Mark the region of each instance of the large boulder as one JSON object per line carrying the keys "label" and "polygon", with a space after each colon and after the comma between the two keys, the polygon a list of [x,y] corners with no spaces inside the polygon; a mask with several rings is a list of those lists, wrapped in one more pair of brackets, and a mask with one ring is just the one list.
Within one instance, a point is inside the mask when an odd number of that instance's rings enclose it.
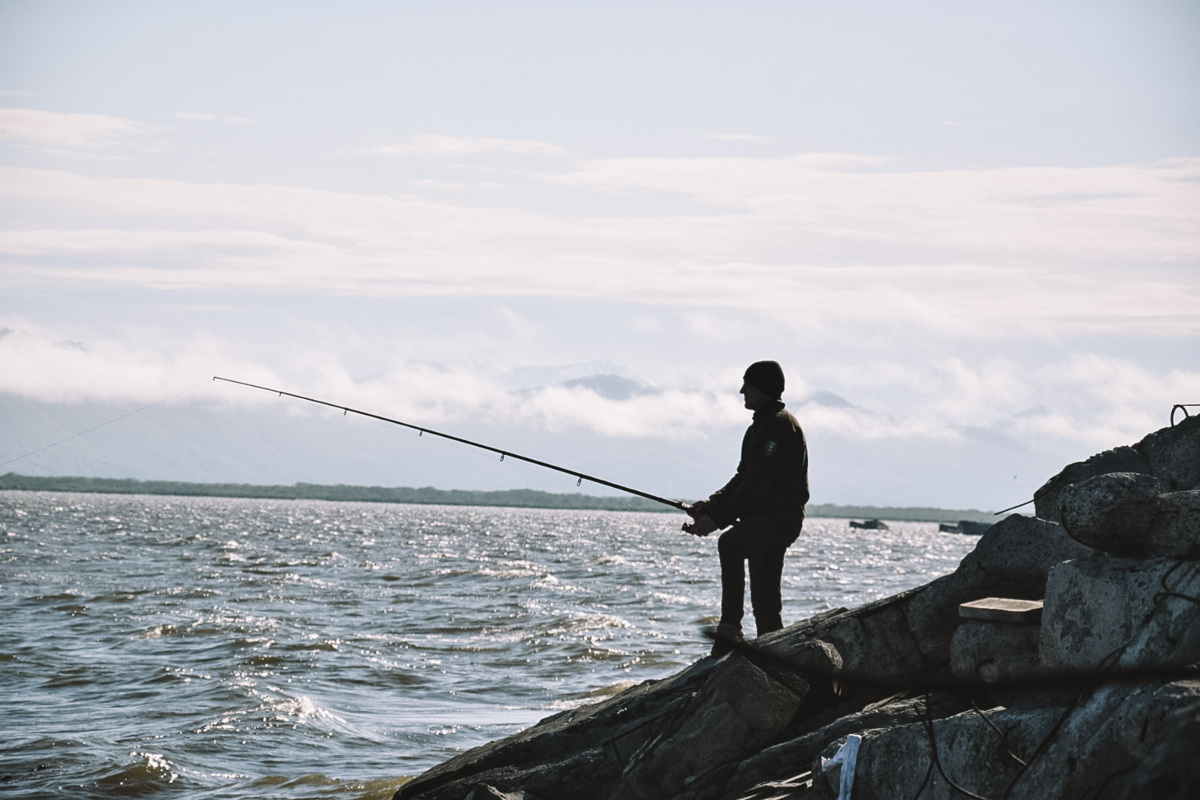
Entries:
{"label": "large boulder", "polygon": [[964,681],[991,683],[1015,681],[1036,677],[1040,674],[1038,654],[1040,633],[1040,626],[1020,623],[968,620],[960,624],[951,641],[951,669],[954,676]]}
{"label": "large boulder", "polygon": [[1151,474],[1149,463],[1144,456],[1133,447],[1121,446],[1095,455],[1084,461],[1070,464],[1049,480],[1035,492],[1034,497],[1036,517],[1056,522],[1061,522],[1059,495],[1066,487],[1099,475],[1119,472],[1145,474]]}
{"label": "large boulder", "polygon": [[1168,722],[1169,731],[1162,741],[1138,764],[1128,778],[1120,800],[1145,800],[1150,797],[1159,800],[1193,800],[1200,796],[1200,707],[1190,706],[1177,711]]}
{"label": "large boulder", "polygon": [[1137,473],[1111,473],[1093,477],[1066,487],[1059,495],[1062,525],[1074,539],[1094,548],[1119,555],[1142,558],[1157,557],[1200,558],[1200,490],[1163,493],[1164,483],[1155,477]]}
{"label": "large boulder", "polygon": [[1179,491],[1200,488],[1200,415],[1186,418],[1178,424],[1152,433],[1131,447],[1123,446],[1097,454],[1084,461],[1070,464],[1036,491],[1034,496],[1036,517],[1057,522],[1061,520],[1059,495],[1067,486],[1104,474],[1120,472],[1137,473],[1154,476],[1162,482],[1165,491]]}
{"label": "large boulder", "polygon": [[1160,479],[1170,492],[1200,488],[1200,414],[1183,419],[1174,426],[1161,429],[1148,435],[1134,447],[1148,463],[1150,473]]}
{"label": "large boulder", "polygon": [[714,797],[741,760],[775,742],[800,709],[804,698],[772,678],[749,660],[734,654],[726,657],[728,662],[687,704],[676,711],[671,721],[631,757],[624,767],[618,783],[603,796],[608,800],[655,800],[677,796],[691,788],[693,797]]}
{"label": "large boulder", "polygon": [[[1063,711],[1056,731],[1036,758],[1028,750],[1022,754],[1030,764],[1014,787],[1009,798],[1088,797],[1120,797],[1138,766],[1174,734],[1180,714],[1200,709],[1200,682],[1188,680],[1164,684],[1159,681],[1135,684],[1123,683],[1106,684],[1090,692],[1081,690],[1078,701]],[[1157,798],[1152,794],[1138,797]]]}
{"label": "large boulder", "polygon": [[1062,563],[1051,569],[1043,611],[1039,649],[1042,667],[1052,672],[1083,672],[1178,667],[1200,661],[1200,562],[1168,559],[1138,560],[1102,556]]}
{"label": "large boulder", "polygon": [[1150,542],[1147,549],[1156,555],[1193,559],[1200,559],[1200,489],[1159,495],[1155,521],[1150,530]]}
{"label": "large boulder", "polygon": [[[949,782],[978,796],[1019,800],[1071,797],[1118,797],[1138,779],[1137,768],[1163,745],[1174,742],[1177,749],[1195,752],[1195,743],[1177,742],[1180,715],[1200,710],[1200,682],[1183,681],[1175,683],[1109,684],[1089,693],[1081,689],[1073,702],[1066,705],[967,711],[950,717],[864,732],[857,760],[853,794],[854,800],[910,800],[915,797],[952,798],[966,796]],[[814,787],[804,800],[834,800],[841,771],[822,773],[817,762],[813,764]],[[1168,765],[1168,780],[1178,780],[1180,773],[1195,773],[1178,765]],[[831,757],[842,741],[832,743],[822,755]],[[1159,797],[1152,793],[1125,797]]]}
{"label": "large boulder", "polygon": [[[755,646],[767,654],[792,665],[803,666],[825,675],[848,675],[861,680],[893,681],[917,674],[926,666],[906,623],[904,607],[922,589],[917,589],[867,604],[852,611],[841,609],[812,618],[755,639]],[[821,668],[822,663],[828,666],[828,672]]]}
{"label": "large boulder", "polygon": [[1065,487],[1059,495],[1060,522],[1072,538],[1103,551],[1136,556],[1143,555],[1138,550],[1156,514],[1158,497],[1164,490],[1162,482],[1150,475],[1128,472],[1115,472],[1092,477]]}
{"label": "large boulder", "polygon": [[818,729],[768,748],[741,763],[722,793],[722,800],[736,800],[753,795],[755,787],[770,786],[782,776],[795,777],[794,773],[806,771],[809,765],[831,742],[868,729],[887,728],[919,721],[924,713],[924,702],[918,699],[900,698],[888,701],[842,717]]}
{"label": "large boulder", "polygon": [[951,639],[959,624],[958,607],[962,603],[993,596],[1035,600],[1043,597],[1049,568],[1061,561],[1095,555],[1096,551],[1071,539],[1060,525],[1041,519],[1012,515],[995,524],[981,538],[975,549],[965,557],[956,571],[925,586],[905,607],[907,628],[927,665],[944,665],[949,661]]}
{"label": "large boulder", "polygon": [[[967,796],[951,789],[946,779],[979,797],[1004,798],[1007,787],[1021,775],[1022,763],[1052,731],[1063,709],[1054,707],[973,710],[942,718],[865,731],[858,751],[852,795],[855,800],[910,800],[914,798],[951,798]],[[818,760],[813,763],[813,800],[833,800],[838,796],[841,768],[823,773]],[[843,742],[837,740],[821,754],[830,759]],[[1053,791],[1035,796],[1039,799],[1064,796]],[[1014,799],[1031,795],[1013,794]]]}

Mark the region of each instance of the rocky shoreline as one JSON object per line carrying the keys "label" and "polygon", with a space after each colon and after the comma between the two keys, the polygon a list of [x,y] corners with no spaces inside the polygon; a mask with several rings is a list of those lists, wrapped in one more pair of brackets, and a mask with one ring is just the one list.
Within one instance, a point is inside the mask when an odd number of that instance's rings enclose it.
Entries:
{"label": "rocky shoreline", "polygon": [[1047,798],[1191,798],[1200,796],[1200,439],[1200,417],[1191,417],[1142,439],[1067,467],[1036,492],[1034,516],[1013,515],[992,526],[954,572],[915,589],[852,610],[836,609],[751,641],[722,658],[707,657],[668,679],[643,683],[602,702],[552,716],[520,733],[461,754],[403,785],[394,800],[850,800],[974,797],[1043,800]]}

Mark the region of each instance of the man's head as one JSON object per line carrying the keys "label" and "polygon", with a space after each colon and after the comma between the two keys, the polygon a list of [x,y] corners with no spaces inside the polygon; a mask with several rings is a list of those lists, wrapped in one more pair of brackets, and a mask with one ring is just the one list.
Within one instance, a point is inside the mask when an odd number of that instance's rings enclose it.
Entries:
{"label": "man's head", "polygon": [[754,411],[770,402],[778,400],[784,391],[785,381],[783,372],[779,364],[773,361],[760,361],[751,365],[745,372],[741,392],[745,397],[745,407]]}

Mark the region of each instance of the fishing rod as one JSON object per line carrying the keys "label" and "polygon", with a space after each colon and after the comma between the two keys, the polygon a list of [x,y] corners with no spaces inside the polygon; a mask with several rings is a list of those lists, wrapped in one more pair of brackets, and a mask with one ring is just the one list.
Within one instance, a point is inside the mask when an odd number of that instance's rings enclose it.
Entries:
{"label": "fishing rod", "polygon": [[351,413],[416,430],[421,436],[425,433],[452,441],[499,454],[502,462],[506,457],[515,459],[576,477],[578,486],[585,480],[647,499],[686,512],[691,508],[688,504],[672,500],[570,469],[470,440],[409,423],[318,399],[272,388],[226,378],[214,376],[213,381],[222,381],[274,393],[341,410],[344,414]]}

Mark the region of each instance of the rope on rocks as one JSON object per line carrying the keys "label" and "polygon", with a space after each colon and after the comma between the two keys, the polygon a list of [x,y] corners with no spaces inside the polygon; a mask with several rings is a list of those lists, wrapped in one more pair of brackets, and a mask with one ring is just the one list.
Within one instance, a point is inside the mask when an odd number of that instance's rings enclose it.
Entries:
{"label": "rope on rocks", "polygon": [[[925,717],[921,720],[928,736],[931,750],[931,765],[935,767],[942,778],[952,789],[973,800],[987,800],[989,799],[969,791],[951,779],[946,773],[940,761],[938,753],[931,709],[928,692],[925,696]],[[924,781],[918,793],[917,798],[926,786]],[[929,772],[927,769],[926,783],[929,777]]]}
{"label": "rope on rocks", "polygon": [[1027,766],[1027,763],[1017,755],[1014,751],[1006,733],[1000,730],[998,726],[992,721],[985,712],[980,709],[973,699],[971,705],[976,714],[980,716],[984,721],[990,727],[1000,736],[1005,749],[1009,755],[1016,761],[1023,766]]}
{"label": "rope on rocks", "polygon": [[1180,567],[1188,562],[1184,559],[1179,559],[1160,579],[1160,586],[1162,590],[1153,596],[1152,601],[1156,608],[1160,599],[1166,597],[1171,597],[1184,600],[1193,603],[1200,604],[1200,598],[1195,597],[1178,592],[1173,590],[1167,586],[1167,579]]}
{"label": "rope on rocks", "polygon": [[1038,746],[1027,762],[1018,772],[1004,793],[1002,800],[1009,800],[1012,791],[1030,767],[1047,750],[1050,743],[1067,719],[1078,706],[1087,688],[1082,688]]}

